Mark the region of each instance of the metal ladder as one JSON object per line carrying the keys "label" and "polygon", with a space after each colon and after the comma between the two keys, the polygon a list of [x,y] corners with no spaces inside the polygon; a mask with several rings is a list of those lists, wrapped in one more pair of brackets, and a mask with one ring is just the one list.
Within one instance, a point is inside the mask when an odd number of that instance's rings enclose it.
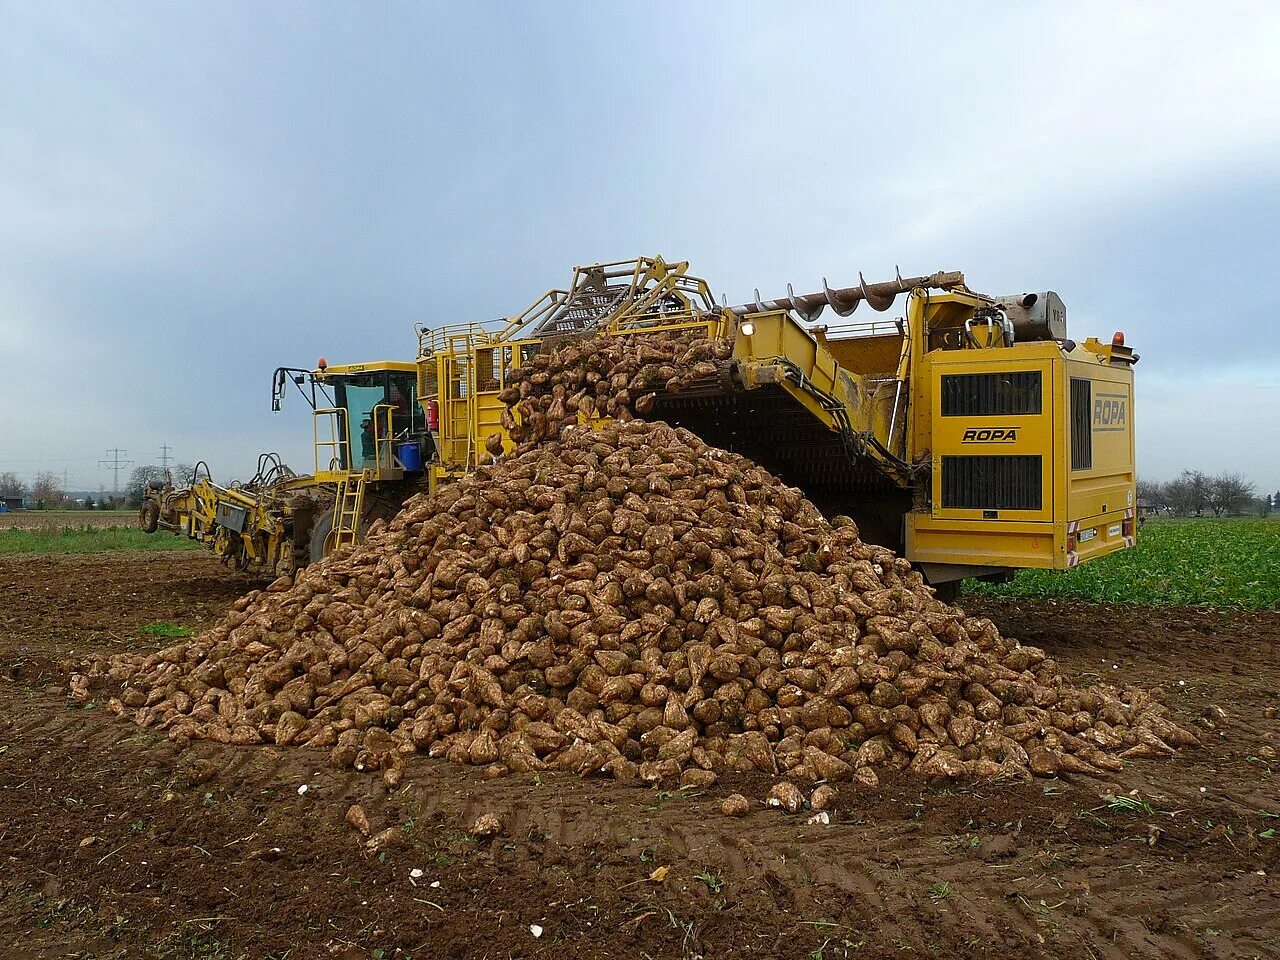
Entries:
{"label": "metal ladder", "polygon": [[333,528],[333,550],[355,545],[360,527],[367,471],[356,474],[352,474],[338,482],[335,505]]}

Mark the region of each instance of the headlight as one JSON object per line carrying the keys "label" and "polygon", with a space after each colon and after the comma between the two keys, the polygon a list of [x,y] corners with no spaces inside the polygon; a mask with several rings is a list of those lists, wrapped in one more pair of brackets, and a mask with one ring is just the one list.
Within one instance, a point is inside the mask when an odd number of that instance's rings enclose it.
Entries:
{"label": "headlight", "polygon": [[746,321],[741,324],[740,329],[741,333],[746,336],[752,336],[754,333],[754,324],[750,321]]}

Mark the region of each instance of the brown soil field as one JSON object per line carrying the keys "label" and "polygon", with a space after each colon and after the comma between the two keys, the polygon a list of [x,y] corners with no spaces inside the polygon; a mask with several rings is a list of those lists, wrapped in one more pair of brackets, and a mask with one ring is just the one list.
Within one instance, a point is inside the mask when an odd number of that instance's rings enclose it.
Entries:
{"label": "brown soil field", "polygon": [[[0,957],[300,958],[703,957],[937,957],[1280,957],[1280,639],[1280,615],[980,601],[963,605],[995,620],[1002,632],[1047,649],[1076,679],[1164,687],[1176,721],[1200,731],[1205,744],[1167,761],[1136,761],[1110,782],[1068,776],[1032,783],[934,784],[887,774],[874,791],[844,783],[829,825],[758,806],[742,820],[722,816],[719,803],[734,791],[761,800],[772,783],[765,777],[728,775],[708,791],[670,792],[548,773],[485,780],[480,770],[414,756],[399,787],[389,791],[375,775],[328,767],[325,752],[199,743],[182,752],[162,736],[67,698],[67,669],[82,655],[169,644],[138,629],[156,621],[207,627],[256,581],[232,575],[207,555],[171,552],[0,558]],[[375,832],[397,825],[396,842],[375,852],[344,818],[353,802],[364,808]],[[501,831],[481,840],[468,830],[483,812],[501,817]]]}
{"label": "brown soil field", "polygon": [[65,529],[104,529],[118,527],[137,527],[137,515],[135,511],[95,511],[83,510],[61,511],[33,511],[0,512],[0,530],[36,530],[57,531]]}

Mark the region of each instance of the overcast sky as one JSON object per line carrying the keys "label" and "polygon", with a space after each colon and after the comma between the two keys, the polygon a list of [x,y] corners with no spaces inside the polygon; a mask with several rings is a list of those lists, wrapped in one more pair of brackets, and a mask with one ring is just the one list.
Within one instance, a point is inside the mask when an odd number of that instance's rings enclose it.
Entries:
{"label": "overcast sky", "polygon": [[1280,3],[713,4],[59,3],[0,0],[0,470],[66,472],[72,488],[110,486],[112,475],[97,464],[115,446],[139,463],[157,462],[163,442],[183,461],[207,459],[218,476],[250,474],[258,450],[278,449],[300,472],[312,467],[305,405],[271,414],[268,382],[275,366],[413,357],[413,327],[515,314],[547,288],[566,284],[573,264],[654,254],[685,260],[731,300],[855,281],[960,268],[973,288],[994,293],[1055,289],[1066,301],[1072,335],[1108,337],[1121,328],[1137,351],[1139,470],[1162,479],[1185,467],[1240,470],[1265,490],[1280,488],[1280,339],[1269,295],[1280,260]]}

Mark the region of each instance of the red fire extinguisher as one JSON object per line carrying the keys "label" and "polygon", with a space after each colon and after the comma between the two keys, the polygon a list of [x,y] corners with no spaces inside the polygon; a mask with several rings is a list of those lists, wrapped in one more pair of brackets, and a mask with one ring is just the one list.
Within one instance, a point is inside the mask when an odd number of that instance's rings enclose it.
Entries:
{"label": "red fire extinguisher", "polygon": [[435,432],[439,430],[439,405],[437,400],[433,399],[426,400],[425,409],[427,426],[429,431]]}

